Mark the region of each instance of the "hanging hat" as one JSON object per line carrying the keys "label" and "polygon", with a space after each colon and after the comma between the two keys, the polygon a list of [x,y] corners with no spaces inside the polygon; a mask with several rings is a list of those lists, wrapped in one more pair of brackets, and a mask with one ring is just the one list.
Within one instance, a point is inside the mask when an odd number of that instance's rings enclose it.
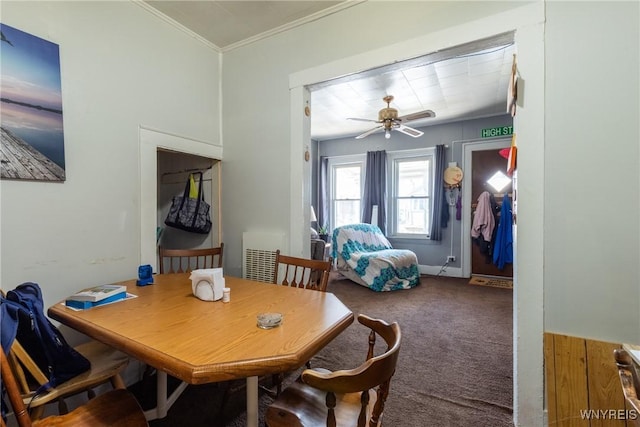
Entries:
{"label": "hanging hat", "polygon": [[449,167],[445,169],[443,178],[446,184],[453,186],[458,184],[462,181],[463,175],[462,171],[459,167],[455,166],[453,167]]}

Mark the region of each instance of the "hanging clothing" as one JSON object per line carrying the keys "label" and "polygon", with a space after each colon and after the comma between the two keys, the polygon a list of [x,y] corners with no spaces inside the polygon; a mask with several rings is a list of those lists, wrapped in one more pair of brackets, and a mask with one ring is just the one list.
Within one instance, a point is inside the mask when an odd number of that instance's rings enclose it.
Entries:
{"label": "hanging clothing", "polygon": [[495,226],[495,219],[491,207],[490,192],[485,191],[478,196],[478,201],[472,224],[471,237],[476,238],[482,236],[486,242],[491,242],[493,233]]}
{"label": "hanging clothing", "polygon": [[506,263],[513,263],[513,244],[512,221],[512,215],[511,202],[508,194],[505,194],[502,204],[500,218],[493,250],[493,263],[501,270],[503,269]]}
{"label": "hanging clothing", "polygon": [[462,195],[458,194],[455,206],[456,208],[456,220],[460,221],[461,219],[461,215],[462,205],[461,196]]}

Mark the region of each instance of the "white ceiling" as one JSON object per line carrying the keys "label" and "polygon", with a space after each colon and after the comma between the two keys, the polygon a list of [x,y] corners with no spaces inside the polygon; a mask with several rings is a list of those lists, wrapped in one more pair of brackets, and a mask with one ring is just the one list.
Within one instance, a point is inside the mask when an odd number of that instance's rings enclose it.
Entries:
{"label": "white ceiling", "polygon": [[[357,135],[375,127],[376,123],[346,120],[351,117],[377,120],[378,111],[387,105],[381,100],[386,94],[396,97],[391,104],[402,116],[429,109],[435,111],[435,118],[406,122],[410,127],[420,127],[438,123],[505,114],[509,80],[515,47],[512,43],[512,35],[507,34],[490,40],[485,40],[354,75],[315,85],[311,88],[311,133],[313,139],[324,140]],[[152,10],[186,28],[224,52],[297,26],[354,5],[360,1],[223,1],[211,0],[189,1],[162,1],[150,0],[145,2]]]}

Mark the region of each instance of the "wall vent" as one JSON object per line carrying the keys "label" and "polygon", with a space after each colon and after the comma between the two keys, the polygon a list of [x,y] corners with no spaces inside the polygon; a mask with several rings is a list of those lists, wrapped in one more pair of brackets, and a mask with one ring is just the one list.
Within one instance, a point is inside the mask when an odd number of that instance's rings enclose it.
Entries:
{"label": "wall vent", "polygon": [[284,233],[252,232],[245,232],[243,235],[243,277],[250,280],[272,283],[275,264],[276,251],[279,249],[282,253],[286,253],[286,248],[284,247],[285,237]]}
{"label": "wall vent", "polygon": [[275,264],[276,252],[257,249],[245,249],[245,267],[244,278],[257,281],[271,283],[273,282],[273,276]]}

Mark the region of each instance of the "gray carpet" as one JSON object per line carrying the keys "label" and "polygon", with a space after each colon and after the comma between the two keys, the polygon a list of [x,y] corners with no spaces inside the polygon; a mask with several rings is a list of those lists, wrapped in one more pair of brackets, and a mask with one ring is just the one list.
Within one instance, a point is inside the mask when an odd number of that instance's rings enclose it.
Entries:
{"label": "gray carpet", "polygon": [[[468,285],[468,279],[460,279],[424,276],[419,286],[409,290],[380,293],[373,292],[333,273],[327,290],[334,293],[356,314],[361,313],[391,321],[398,321],[401,327],[403,338],[397,370],[393,379],[383,418],[383,425],[390,427],[467,427],[512,427],[512,290]],[[233,394],[221,413],[221,402],[224,389],[222,385],[189,386],[171,409],[166,419],[151,421],[151,427],[184,426],[240,427],[245,425],[245,406],[244,391]],[[312,359],[312,366],[332,369],[357,367],[366,358],[367,332],[357,321]],[[263,413],[272,400],[268,394],[260,393],[260,412]],[[296,379],[298,372],[286,377],[285,385]],[[141,400],[154,393],[142,391]],[[261,415],[260,426],[265,425]]]}

